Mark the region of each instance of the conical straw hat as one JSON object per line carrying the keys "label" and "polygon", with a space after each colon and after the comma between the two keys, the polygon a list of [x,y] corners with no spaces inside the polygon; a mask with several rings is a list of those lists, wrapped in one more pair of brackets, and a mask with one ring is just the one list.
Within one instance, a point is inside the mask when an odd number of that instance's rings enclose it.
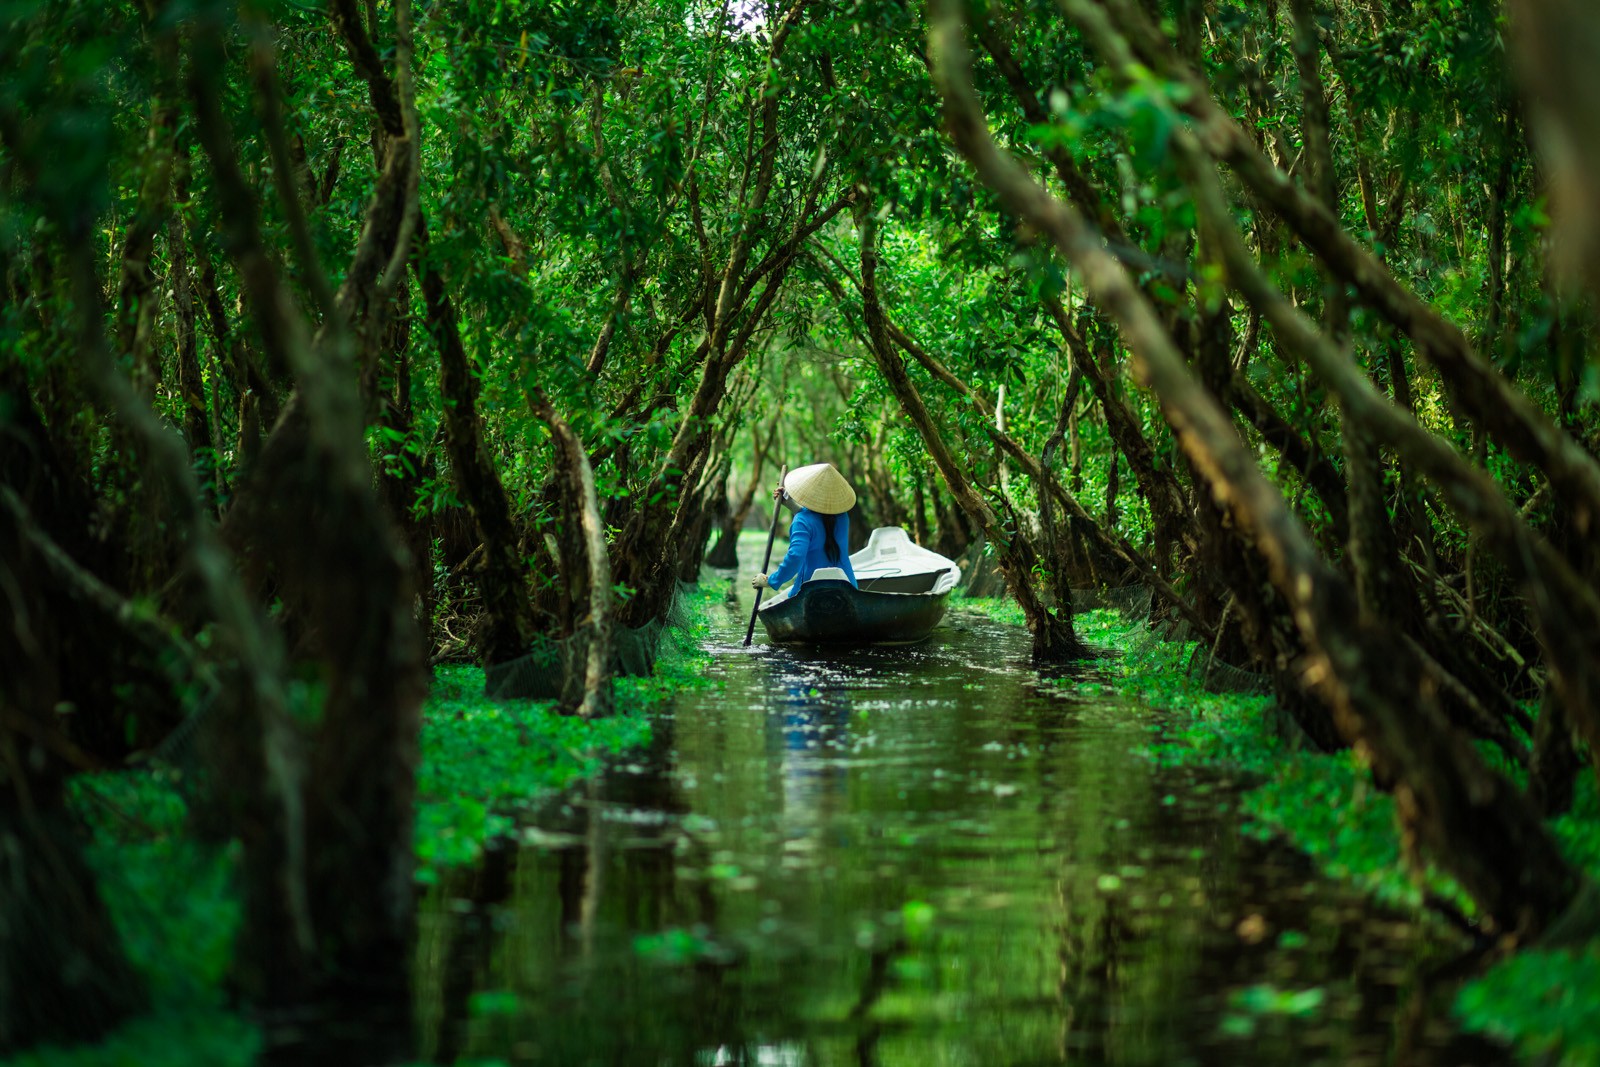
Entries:
{"label": "conical straw hat", "polygon": [[789,471],[783,483],[786,493],[800,506],[821,514],[842,514],[855,505],[856,495],[852,487],[832,464],[824,462],[805,466]]}

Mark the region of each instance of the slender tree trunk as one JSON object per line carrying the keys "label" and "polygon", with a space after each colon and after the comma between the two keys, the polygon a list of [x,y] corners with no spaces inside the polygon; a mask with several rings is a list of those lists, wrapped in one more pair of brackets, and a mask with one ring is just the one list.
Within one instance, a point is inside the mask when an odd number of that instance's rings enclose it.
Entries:
{"label": "slender tree trunk", "polygon": [[196,313],[191,272],[187,261],[186,246],[181,226],[175,222],[169,228],[169,247],[171,254],[171,280],[177,328],[177,383],[183,408],[185,437],[197,462],[208,474],[208,506],[215,509],[217,498],[216,479],[219,475],[211,433],[211,420],[206,388],[199,361]]}
{"label": "slender tree trunk", "polygon": [[[416,432],[412,407],[411,356],[412,319],[407,315],[393,317],[389,323],[384,370],[387,376],[376,420],[387,438],[384,447],[394,449],[393,458],[379,469],[379,490],[391,525],[398,531],[412,564],[412,581],[417,597],[415,614],[425,649],[434,649],[434,546],[431,530],[417,514],[425,474],[421,449],[413,438]],[[402,308],[410,305],[410,287],[403,284],[397,299]]]}
{"label": "slender tree trunk", "polygon": [[1007,527],[971,485],[922,400],[894,346],[877,295],[876,221],[869,212],[862,210],[857,217],[861,232],[861,279],[863,303],[872,354],[897,400],[918,432],[956,502],[994,546],[1008,589],[1020,604],[1032,635],[1034,658],[1049,661],[1077,659],[1090,654],[1073,630],[1071,598],[1057,603],[1052,611],[1043,604],[1034,585],[1035,553],[1023,531]]}
{"label": "slender tree trunk", "polygon": [[1505,352],[1502,338],[1507,292],[1507,254],[1506,245],[1509,202],[1517,149],[1515,112],[1508,107],[1501,128],[1500,159],[1492,185],[1488,189],[1489,203],[1487,263],[1488,271],[1488,304],[1482,335],[1478,338],[1476,347],[1494,360]]}
{"label": "slender tree trunk", "polygon": [[561,700],[563,708],[586,719],[612,713],[612,585],[610,564],[592,471],[582,441],[541,391],[535,391],[529,401],[533,412],[549,426],[556,448],[555,476],[560,487],[564,520],[557,537],[562,577],[567,588],[565,629],[568,633]]}
{"label": "slender tree trunk", "polygon": [[162,98],[153,103],[142,166],[142,180],[136,206],[123,237],[118,285],[116,344],[119,350],[133,357],[136,383],[148,398],[161,379],[159,363],[152,360],[151,334],[157,306],[158,279],[153,266],[156,239],[165,225],[172,192],[174,137],[178,111],[173,101]]}
{"label": "slender tree trunk", "polygon": [[446,448],[458,489],[476,525],[485,552],[478,574],[487,614],[485,631],[477,643],[482,661],[487,665],[510,661],[525,654],[536,628],[526,566],[517,550],[518,538],[510,503],[486,443],[482,421],[477,411],[478,381],[461,339],[455,310],[437,267],[428,258],[425,226],[420,229],[418,253],[414,265],[424,297],[427,324],[439,354]]}
{"label": "slender tree trunk", "polygon": [[770,419],[770,427],[764,442],[758,424],[752,429],[752,474],[737,504],[732,506],[723,525],[717,542],[704,561],[710,566],[728,568],[737,567],[737,543],[740,533],[751,511],[760,488],[765,462],[774,445],[780,419],[775,416]]}

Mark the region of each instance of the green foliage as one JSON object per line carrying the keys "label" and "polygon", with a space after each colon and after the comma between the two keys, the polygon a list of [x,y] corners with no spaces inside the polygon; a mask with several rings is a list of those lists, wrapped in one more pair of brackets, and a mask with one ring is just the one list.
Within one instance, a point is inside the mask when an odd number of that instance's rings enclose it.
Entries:
{"label": "green foliage", "polygon": [[1589,1067],[1600,1062],[1600,945],[1590,945],[1587,949],[1553,951],[1528,948],[1504,960],[1481,979],[1466,986],[1457,1000],[1456,1011],[1466,1027],[1513,1043],[1525,1053],[1564,1067]]}
{"label": "green foliage", "polygon": [[[1600,1062],[1600,942],[1591,942],[1585,948],[1554,950],[1527,948],[1497,963],[1486,975],[1464,987],[1456,1002],[1456,1012],[1465,1027],[1514,1043],[1519,1049],[1565,1067],[1589,1067]],[[1600,879],[1600,801],[1593,776],[1580,776],[1578,793],[1572,811],[1552,821],[1556,836],[1566,855],[1585,869],[1591,879]]]}
{"label": "green foliage", "polygon": [[1579,774],[1573,807],[1570,811],[1554,820],[1553,827],[1565,853],[1588,871],[1591,877],[1600,879],[1600,785],[1594,776]]}
{"label": "green foliage", "polygon": [[1388,906],[1412,910],[1420,908],[1424,890],[1449,900],[1469,916],[1473,905],[1446,876],[1431,868],[1418,874],[1403,863],[1392,798],[1372,787],[1366,769],[1351,751],[1323,754],[1290,746],[1280,734],[1271,698],[1208,693],[1186,667],[1196,647],[1191,643],[1151,641],[1141,626],[1131,626],[1111,611],[1094,611],[1074,619],[1080,634],[1090,643],[1120,650],[1121,656],[1108,668],[1117,689],[1147,704],[1181,713],[1162,727],[1159,739],[1149,747],[1149,756],[1161,764],[1221,766],[1240,771],[1260,783],[1242,798],[1245,832],[1265,838],[1280,837],[1312,857],[1329,876],[1352,882]]}
{"label": "green foliage", "polygon": [[433,881],[441,868],[476,861],[486,843],[515,829],[515,813],[595,770],[607,756],[641,743],[649,737],[649,720],[638,714],[621,714],[607,719],[587,721],[558,713],[553,702],[493,701],[483,695],[483,671],[474,667],[444,667],[437,671],[434,688],[426,705],[421,740],[422,758],[418,778],[417,844],[419,880]]}
{"label": "green foliage", "polygon": [[[1059,295],[1145,436],[1156,465],[1195,487],[1154,399],[1127,374],[1127,351],[1047,247],[974,182],[941,133],[920,5],[854,0],[807,9],[775,65],[754,7],[676,0],[621,9],[613,3],[471,3],[418,9],[414,64],[429,261],[445,276],[480,386],[484,441],[534,544],[559,518],[544,499],[548,440],[525,404],[530,385],[546,389],[592,449],[604,501],[656,504],[648,487],[698,384],[709,270],[742,246],[760,263],[801,223],[794,205],[860,196],[884,222],[880,288],[890,317],[982,398],[1005,401],[1006,430],[1035,457],[1071,413],[1073,437],[1050,461],[1093,515],[1109,512],[1113,471],[1122,472],[1111,531],[1149,549],[1151,512],[1089,397],[1061,411],[1074,359],[1038,302]],[[218,488],[243,471],[242,383],[228,367],[257,351],[236,262],[220,242],[215,178],[183,102],[195,14],[222,19],[230,56],[217,91],[271,253],[302,298],[308,264],[278,253],[292,245],[246,57],[252,54],[231,8],[177,5],[146,26],[139,6],[22,0],[0,6],[0,165],[10,185],[0,204],[0,269],[19,298],[0,309],[0,362],[17,354],[67,452],[77,447],[109,513],[143,504],[108,476],[116,437],[85,413],[60,244],[90,241],[110,294],[130,219],[155,210],[152,274],[171,273],[180,251],[240,321],[201,339],[217,442],[199,462]],[[1399,281],[1476,339],[1548,410],[1572,359],[1555,340],[1583,333],[1542,289],[1551,218],[1509,94],[1500,7],[1470,0],[1422,0],[1320,11],[1343,225],[1361,241],[1397,214],[1383,254]],[[754,465],[742,426],[783,416],[782,448],[870,471],[875,505],[916,500],[913,526],[943,526],[939,480],[863,348],[848,276],[858,248],[847,210],[811,236],[766,319],[744,309],[730,326],[756,338],[731,390],[759,398],[712,415],[738,475]],[[1196,252],[1194,208],[1173,164],[1172,82],[1143,68],[1123,87],[1077,32],[1036,4],[994,11],[1048,114],[1026,119],[987,59],[978,66],[994,132],[1046,176],[1036,151],[1062,148],[1104,195],[1131,247],[1120,249],[1154,302],[1180,313],[1196,277],[1208,311],[1223,307]],[[647,707],[705,672],[681,630],[655,678],[618,683],[618,718],[583,724],[538,703],[485,701],[478,671],[442,669],[425,712],[417,824],[420,877],[475,859],[490,840],[514,832],[519,813],[648,735]],[[1116,689],[1184,712],[1150,749],[1155,760],[1229,765],[1261,778],[1244,805],[1253,832],[1285,835],[1330,871],[1393,903],[1414,906],[1423,887],[1452,896],[1441,878],[1405,873],[1390,804],[1352,756],[1321,757],[1286,747],[1265,700],[1207,695],[1184,670],[1190,646],[1156,644],[1107,668]],[[91,856],[130,951],[165,1001],[215,987],[237,918],[226,887],[228,862],[187,842],[183,797],[171,783],[100,775],[76,786],[75,805],[97,828]],[[333,275],[351,257],[375,181],[366,90],[318,4],[273,3],[246,13],[272,23],[286,124],[315,253]],[[1209,32],[1190,42],[1217,96],[1287,168],[1304,148],[1298,71],[1277,9],[1229,0],[1206,7]],[[382,361],[384,408],[405,409],[407,423],[367,429],[377,469],[406,483],[416,519],[461,518],[462,499],[439,449],[444,401],[420,295],[407,289],[409,341]],[[1287,428],[1338,467],[1341,447],[1327,393],[1239,306],[1219,325],[1233,362]],[[980,494],[1035,513],[1037,489],[999,460],[982,413],[913,361],[909,372]],[[1419,422],[1467,453],[1473,429],[1404,341],[1357,308],[1349,351],[1384,382],[1408,368]],[[1274,283],[1315,318],[1326,271],[1270,217],[1238,204]],[[1249,428],[1239,428],[1336,563],[1328,505]],[[755,217],[740,215],[767,99],[778,100],[771,193]],[[1554,824],[1568,854],[1600,870],[1600,823],[1587,777],[1578,811]],[[1446,575],[1473,547],[1454,515],[1416,503]],[[1483,467],[1521,503],[1534,491],[1537,473],[1490,442]],[[170,277],[159,277],[151,334],[156,371],[176,346]],[[459,607],[463,570],[439,536],[440,618]],[[162,149],[179,158],[169,203],[141,204]],[[1130,634],[1112,616],[1080,617],[1088,640],[1125,649]],[[386,61],[394,55],[394,7],[375,5],[369,30]],[[614,324],[613,358],[600,374],[583,367],[595,337]],[[158,412],[180,423],[182,399],[159,372]],[[1012,624],[1022,615],[1010,601],[966,606]],[[1492,595],[1497,576],[1480,555],[1471,580]],[[320,694],[300,685],[295,706],[313,718]],[[841,302],[815,284],[824,273],[844,287]],[[1600,378],[1589,366],[1576,375],[1587,398]],[[1484,295],[1501,275],[1495,324]],[[168,138],[151,119],[173,105]]]}
{"label": "green foliage", "polygon": [[937,909],[932,905],[922,900],[909,900],[901,908],[902,925],[908,940],[914,945],[921,943],[926,939],[933,928],[937,915]]}
{"label": "green foliage", "polygon": [[[240,912],[233,880],[234,849],[204,846],[191,835],[183,779],[174,772],[127,771],[72,778],[71,804],[93,831],[88,856],[127,953],[151,990],[153,1010],[116,1031],[104,1044],[90,1048],[40,1049],[8,1062],[6,1067],[118,1067],[159,1063],[179,1067],[253,1063],[261,1041],[254,1027],[226,1009],[220,989],[229,967]],[[605,758],[645,742],[651,733],[647,711],[680,689],[703,685],[707,655],[698,646],[708,614],[727,595],[727,582],[710,582],[683,592],[676,626],[665,631],[655,677],[617,681],[618,715],[591,722],[558,714],[550,703],[485,699],[481,669],[441,667],[424,710],[417,806],[417,879],[431,883],[445,867],[473,862],[493,838],[514,832],[517,813],[597,769]]]}
{"label": "green foliage", "polygon": [[1470,916],[1473,906],[1448,877],[1432,868],[1414,873],[1403,860],[1392,797],[1372,787],[1369,774],[1352,751],[1325,754],[1294,747],[1284,741],[1276,722],[1277,711],[1268,697],[1208,693],[1186,667],[1196,647],[1191,643],[1149,641],[1146,632],[1109,611],[1094,611],[1074,619],[1080,634],[1091,643],[1120,650],[1121,656],[1108,668],[1117,689],[1147,704],[1181,713],[1162,727],[1159,739],[1149,747],[1149,756],[1161,764],[1219,766],[1239,771],[1260,783],[1242,797],[1243,831],[1264,838],[1280,837],[1315,859],[1328,876],[1351,882],[1387,906],[1418,910],[1425,891],[1452,902]]}
{"label": "green foliage", "polygon": [[87,855],[132,963],[146,974],[156,1003],[182,1004],[215,989],[226,972],[240,910],[231,890],[230,858],[225,851],[196,842],[188,830],[188,806],[177,777],[128,771],[72,779],[72,805],[82,813],[94,831]]}
{"label": "green foliage", "polygon": [[444,868],[474,862],[491,841],[514,832],[517,814],[575,781],[595,772],[607,757],[647,742],[651,732],[647,711],[675,691],[702,684],[707,655],[698,644],[708,612],[726,595],[727,582],[710,582],[686,590],[680,598],[679,625],[666,629],[653,678],[616,680],[617,714],[607,719],[584,720],[558,713],[552,701],[494,701],[483,695],[483,671],[477,667],[440,667],[424,710],[416,831],[419,881],[433,882]]}
{"label": "green foliage", "polygon": [[1297,991],[1282,989],[1270,984],[1257,984],[1235,992],[1229,996],[1229,1013],[1222,1018],[1221,1029],[1231,1037],[1248,1037],[1254,1035],[1259,1025],[1269,1019],[1305,1020],[1317,1017],[1322,1011],[1326,997],[1325,989],[1313,987]]}
{"label": "green foliage", "polygon": [[1304,753],[1286,754],[1273,777],[1246,796],[1242,810],[1250,820],[1245,830],[1265,837],[1281,835],[1315,859],[1322,870],[1333,877],[1352,882],[1375,899],[1391,907],[1410,910],[1420,907],[1424,888],[1453,901],[1464,914],[1472,914],[1472,904],[1445,876],[1430,868],[1419,878],[1403,863],[1393,798],[1373,788],[1367,771],[1350,751],[1330,756]]}
{"label": "green foliage", "polygon": [[70,802],[91,829],[92,838],[86,854],[127,955],[149,989],[153,1011],[123,1025],[97,1046],[36,1049],[6,1062],[8,1067],[126,1067],[156,1063],[185,1067],[226,1067],[254,1062],[260,1041],[255,1027],[227,1009],[220,987],[229,965],[240,913],[232,882],[232,853],[196,842],[187,831],[188,809],[178,776],[128,771],[75,777],[70,784]]}
{"label": "green foliage", "polygon": [[707,929],[698,926],[692,929],[668,928],[658,933],[638,936],[634,942],[634,951],[641,958],[660,967],[680,968],[702,963],[723,964],[731,962],[729,951],[710,939]]}
{"label": "green foliage", "polygon": [[952,597],[952,602],[959,610],[977,613],[998,622],[1020,626],[1025,625],[1025,617],[1020,605],[1010,598],[968,598],[963,591],[958,590]]}
{"label": "green foliage", "polygon": [[255,1062],[261,1046],[259,1031],[242,1019],[219,1008],[173,1006],[133,1020],[116,1030],[101,1044],[65,1048],[41,1047],[5,1061],[6,1067],[152,1067],[244,1067]]}
{"label": "green foliage", "polygon": [[[1328,755],[1290,748],[1277,736],[1269,699],[1206,694],[1184,669],[1194,645],[1157,642],[1140,651],[1141,627],[1131,626],[1109,611],[1095,611],[1074,619],[1080,634],[1093,643],[1124,651],[1107,670],[1117,690],[1179,713],[1149,750],[1152,759],[1171,765],[1199,764],[1237,769],[1261,781],[1243,797],[1244,832],[1283,839],[1314,858],[1327,875],[1351,882],[1387,906],[1417,912],[1425,891],[1449,901],[1470,918],[1474,906],[1452,881],[1435,869],[1414,872],[1403,858],[1392,798],[1373,787],[1368,772],[1352,752]],[[1523,1052],[1575,1067],[1600,1061],[1600,945],[1566,951],[1525,950],[1509,957],[1460,993],[1456,1009],[1466,1027],[1513,1043]],[[1250,1036],[1268,1018],[1314,1015],[1322,1002],[1322,990],[1293,991],[1258,985],[1236,995],[1223,1025],[1228,1034]],[[1582,776],[1574,809],[1551,823],[1565,853],[1600,878],[1600,805],[1592,777]],[[1008,622],[1019,612],[1008,602],[968,601],[968,606]]]}

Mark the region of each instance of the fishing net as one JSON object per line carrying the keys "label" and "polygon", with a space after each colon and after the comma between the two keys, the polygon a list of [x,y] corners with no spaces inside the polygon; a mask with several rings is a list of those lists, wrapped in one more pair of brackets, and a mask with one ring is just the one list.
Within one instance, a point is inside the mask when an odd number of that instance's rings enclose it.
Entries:
{"label": "fishing net", "polygon": [[1135,657],[1147,656],[1160,644],[1186,644],[1194,641],[1193,628],[1186,620],[1156,619],[1147,614],[1142,617],[1130,615],[1129,620],[1141,624],[1127,647],[1129,654]]}
{"label": "fishing net", "polygon": [[1152,591],[1147,585],[1131,584],[1113,588],[1093,588],[1073,589],[1071,593],[1074,611],[1105,610],[1116,611],[1128,620],[1146,619],[1150,615],[1152,604]]}
{"label": "fishing net", "polygon": [[957,562],[962,571],[962,584],[965,595],[970,598],[1003,597],[1007,595],[1004,578],[993,556],[985,552],[982,540],[972,543]]}
{"label": "fishing net", "polygon": [[1193,626],[1184,619],[1159,619],[1152,616],[1153,592],[1149,586],[1134,584],[1111,588],[1085,588],[1071,590],[1075,611],[1113,610],[1130,622],[1139,623],[1136,633],[1123,651],[1132,658],[1148,657],[1160,644],[1193,645],[1185,668],[1188,675],[1198,678],[1207,692],[1245,694],[1270,694],[1275,689],[1270,675],[1245,670],[1216,658],[1211,647],[1198,641]]}
{"label": "fishing net", "polygon": [[[560,638],[537,636],[528,653],[508,661],[485,668],[485,695],[496,700],[523,699],[546,700],[559,698],[568,663],[581,672],[585,653],[584,634]],[[680,630],[684,619],[683,583],[679,583],[665,618],[637,628],[613,627],[611,669],[615,677],[645,677],[652,674],[666,634]]]}
{"label": "fishing net", "polygon": [[[560,694],[568,663],[573,663],[580,671],[584,653],[582,634],[557,639],[539,634],[534,640],[528,653],[509,661],[488,666],[485,670],[485,695],[495,700],[518,699],[557,699]],[[659,647],[663,623],[654,621],[641,628],[613,627],[611,667],[614,676],[630,677],[647,676],[652,672]]]}
{"label": "fishing net", "polygon": [[185,719],[165,737],[159,745],[149,753],[148,763],[185,772],[198,766],[198,744],[202,728],[207,725],[221,704],[215,692],[209,692],[201,697]]}
{"label": "fishing net", "polygon": [[[526,655],[485,669],[485,695],[496,700],[523,699],[558,700],[569,659],[581,672],[583,656],[582,636],[554,639],[543,635],[536,638]],[[193,781],[201,765],[200,750],[202,735],[222,703],[213,692],[202,697],[192,711],[147,757],[147,766],[178,772],[178,781]],[[676,622],[678,597],[667,620],[657,620],[639,628],[615,627],[612,636],[612,672],[617,677],[643,677],[652,674],[665,631]]]}
{"label": "fishing net", "polygon": [[1215,658],[1205,646],[1197,645],[1190,657],[1188,672],[1191,676],[1198,676],[1202,686],[1207,692],[1257,695],[1266,695],[1273,692],[1274,686],[1271,676],[1239,668]]}
{"label": "fishing net", "polygon": [[[1206,691],[1223,693],[1266,694],[1274,691],[1272,676],[1246,670],[1216,658],[1211,647],[1200,641],[1192,625],[1184,619],[1158,616],[1155,612],[1156,601],[1150,585],[1134,583],[1112,587],[1083,587],[1071,589],[1073,612],[1110,610],[1136,625],[1130,639],[1122,645],[1122,653],[1132,658],[1146,658],[1163,645],[1193,645],[1186,662],[1186,673],[1199,678]],[[982,553],[982,545],[975,545],[961,559],[966,597],[1007,597],[1004,581],[991,557]]]}

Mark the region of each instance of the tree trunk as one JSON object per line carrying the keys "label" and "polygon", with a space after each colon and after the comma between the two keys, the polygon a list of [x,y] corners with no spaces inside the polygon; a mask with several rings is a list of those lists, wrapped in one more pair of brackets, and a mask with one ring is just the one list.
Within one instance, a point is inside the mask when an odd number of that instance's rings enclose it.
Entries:
{"label": "tree trunk", "polygon": [[219,474],[211,432],[211,416],[199,360],[196,315],[192,277],[187,260],[185,239],[180,226],[175,221],[169,228],[169,246],[171,257],[171,278],[177,329],[177,383],[183,408],[185,437],[197,464],[206,472],[207,506],[215,510],[220,488],[215,482]]}
{"label": "tree trunk", "polygon": [[[434,540],[428,525],[416,514],[424,477],[422,449],[413,438],[415,432],[411,394],[411,317],[398,315],[389,322],[384,371],[388,377],[381,391],[377,421],[386,439],[382,447],[394,450],[391,458],[379,468],[379,490],[390,524],[399,534],[412,564],[412,582],[417,598],[415,614],[425,650],[434,648]],[[401,307],[409,307],[409,287],[403,284],[397,299]]]}
{"label": "tree trunk", "polygon": [[774,415],[770,420],[770,429],[763,443],[758,423],[752,431],[752,447],[753,470],[749,481],[737,504],[733,506],[722,528],[717,542],[705,560],[708,565],[721,568],[734,568],[738,566],[737,541],[761,488],[762,475],[766,461],[776,441],[780,419]]}
{"label": "tree trunk", "polygon": [[876,220],[865,209],[857,215],[861,234],[861,283],[869,343],[878,366],[895,397],[918,432],[956,502],[995,547],[999,564],[1010,592],[1020,604],[1033,638],[1033,656],[1039,661],[1061,661],[1084,658],[1092,654],[1073,631],[1071,597],[1056,604],[1053,611],[1044,606],[1034,585],[1035,551],[1022,530],[1006,526],[970,484],[909,377],[903,360],[894,348],[877,294]]}
{"label": "tree trunk", "polygon": [[[1534,812],[1439,715],[1415,660],[1384,630],[1351,624],[1356,608],[1346,586],[1320,559],[1309,537],[1233,430],[1227,415],[1194,377],[1135,284],[1073,209],[1054,198],[995,144],[973,88],[964,20],[957,0],[932,0],[930,42],[935,81],[946,104],[946,120],[957,147],[1009,209],[1041,229],[1077,270],[1093,299],[1115,317],[1186,453],[1219,502],[1246,523],[1270,567],[1272,581],[1289,603],[1308,648],[1307,677],[1333,709],[1341,731],[1362,749],[1381,778],[1395,782],[1401,824],[1473,895],[1497,930],[1519,937],[1535,936],[1558,918],[1575,896],[1580,880]],[[1102,10],[1086,2],[1066,0],[1070,13],[1102,47],[1113,47]]]}
{"label": "tree trunk", "polygon": [[506,492],[484,439],[483,423],[477,411],[478,381],[462,343],[455,310],[437,267],[428,258],[425,225],[419,229],[418,249],[414,264],[425,301],[427,323],[440,357],[440,389],[443,399],[445,442],[456,484],[478,530],[485,551],[478,572],[488,621],[478,645],[481,660],[486,666],[507,662],[526,654],[536,628],[526,568],[517,548],[518,538]]}
{"label": "tree trunk", "polygon": [[[359,1039],[368,1058],[406,1059],[412,1040],[408,972],[413,932],[414,786],[421,701],[425,690],[411,584],[411,565],[380,506],[366,443],[358,336],[373,329],[379,311],[348,325],[332,313],[314,342],[262,244],[257,206],[243,175],[217,100],[225,47],[220,26],[204,22],[193,36],[190,76],[199,137],[210,158],[228,229],[226,237],[262,338],[293,372],[296,392],[267,444],[245,500],[229,512],[248,524],[252,546],[301,632],[301,670],[315,678],[321,713],[313,724],[288,718],[278,659],[247,605],[234,605],[219,574],[213,599],[232,630],[255,642],[238,658],[240,669],[255,672],[241,691],[252,713],[222,735],[238,746],[235,778],[224,778],[225,788],[242,793],[238,811],[246,905],[236,957],[236,978],[257,1003],[301,1016],[308,1004],[328,1013],[293,1030],[323,1055]],[[280,154],[283,130],[273,128],[275,73],[271,49],[258,44],[250,55],[275,154]],[[296,200],[285,209],[320,303],[332,304]],[[374,253],[364,238],[345,277],[382,306],[385,292],[363,265]],[[399,66],[409,63],[409,4],[396,4]],[[404,265],[410,242],[401,226],[387,232],[391,266]],[[390,206],[378,201],[369,205],[364,232],[374,234]],[[287,201],[299,195],[280,172],[280,195]],[[300,1052],[275,1046],[271,1058],[292,1059]]]}
{"label": "tree trunk", "polygon": [[561,698],[561,708],[588,719],[612,713],[612,585],[610,564],[592,471],[583,443],[542,391],[536,390],[529,400],[533,413],[549,426],[556,449],[555,473],[564,517],[556,538],[560,551],[560,568],[566,588],[564,630],[566,635]]}

